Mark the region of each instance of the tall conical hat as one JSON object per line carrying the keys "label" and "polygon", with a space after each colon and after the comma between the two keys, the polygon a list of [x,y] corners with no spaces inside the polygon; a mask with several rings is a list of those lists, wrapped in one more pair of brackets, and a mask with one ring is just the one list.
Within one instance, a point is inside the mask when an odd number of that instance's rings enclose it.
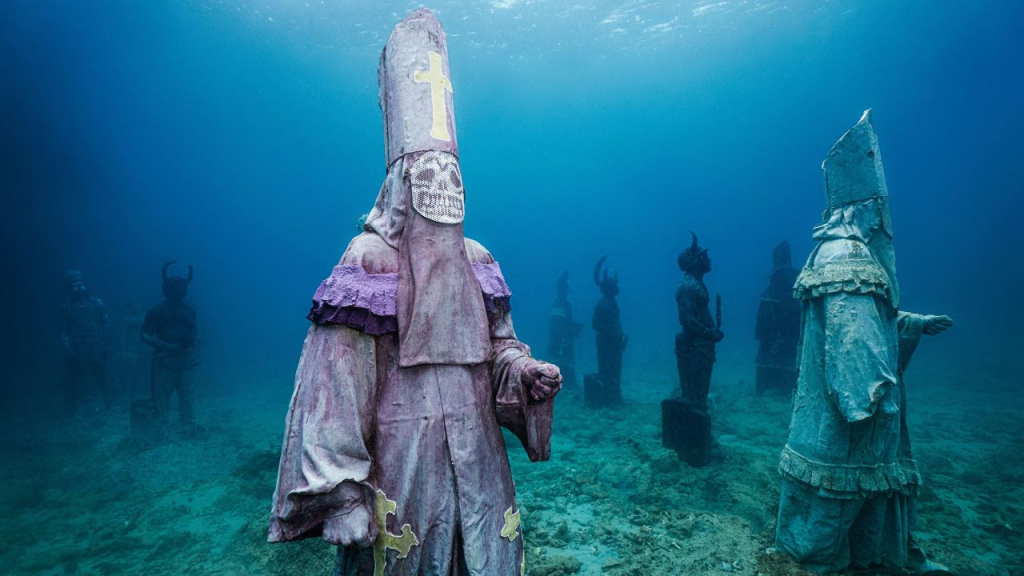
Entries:
{"label": "tall conical hat", "polygon": [[822,164],[822,169],[825,177],[826,193],[829,208],[833,209],[844,204],[880,197],[887,197],[888,193],[877,136],[873,128],[871,109],[864,112],[859,122],[842,136],[828,154]]}
{"label": "tall conical hat", "polygon": [[445,152],[458,156],[451,82],[445,34],[434,14],[429,9],[417,9],[395,26],[381,54],[378,72],[380,105],[384,118],[386,158],[388,168],[396,160],[406,154],[431,150]]}
{"label": "tall conical hat", "polygon": [[773,252],[773,270],[792,268],[792,261],[790,245],[787,239],[778,244]]}

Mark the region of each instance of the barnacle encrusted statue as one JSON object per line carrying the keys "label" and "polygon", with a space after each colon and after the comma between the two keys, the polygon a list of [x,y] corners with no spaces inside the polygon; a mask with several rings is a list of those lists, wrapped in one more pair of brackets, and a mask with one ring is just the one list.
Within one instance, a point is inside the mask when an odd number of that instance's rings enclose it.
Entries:
{"label": "barnacle encrusted statue", "polygon": [[900,291],[896,273],[887,185],[870,111],[834,145],[823,164],[828,205],[823,224],[815,228],[813,237],[818,243],[796,281],[795,293],[803,305],[802,341],[799,374],[788,441],[782,453],[780,471],[783,476],[775,547],[797,559],[808,569],[821,572],[876,566],[919,573],[941,571],[942,567],[927,560],[914,538],[920,476],[911,451],[903,373],[922,335],[938,334],[953,324],[947,316],[924,316],[900,311]]}

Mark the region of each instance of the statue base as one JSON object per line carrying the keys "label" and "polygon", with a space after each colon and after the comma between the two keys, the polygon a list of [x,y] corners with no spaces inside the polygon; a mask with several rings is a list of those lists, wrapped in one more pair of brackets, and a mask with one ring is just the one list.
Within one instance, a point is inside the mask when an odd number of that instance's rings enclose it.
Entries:
{"label": "statue base", "polygon": [[679,458],[687,462],[690,466],[699,467],[706,465],[710,461],[711,445],[711,420],[710,416],[705,408],[696,406],[683,399],[674,398],[663,400],[662,405],[663,446],[675,450]]}
{"label": "statue base", "polygon": [[784,393],[788,395],[792,393],[796,386],[798,374],[796,370],[781,368],[758,366],[756,370],[756,393],[760,394],[765,392],[774,393]]}
{"label": "statue base", "polygon": [[598,408],[613,407],[621,405],[622,400],[620,387],[613,383],[608,382],[598,374],[587,374],[584,378],[584,403],[587,408]]}

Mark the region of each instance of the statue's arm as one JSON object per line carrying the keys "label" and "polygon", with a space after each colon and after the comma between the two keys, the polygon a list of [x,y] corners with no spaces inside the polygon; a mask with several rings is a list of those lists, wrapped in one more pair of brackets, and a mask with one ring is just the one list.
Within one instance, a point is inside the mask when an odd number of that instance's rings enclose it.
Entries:
{"label": "statue's arm", "polygon": [[294,540],[320,535],[330,543],[342,545],[368,545],[375,536],[371,510],[374,490],[369,482],[372,460],[370,449],[375,423],[377,391],[376,342],[373,337],[343,326],[325,326],[313,325],[307,335],[295,377],[295,387],[288,413],[268,539],[272,542]]}
{"label": "statue's arm", "polygon": [[140,330],[140,335],[141,341],[145,344],[158,349],[167,345],[156,336],[152,310],[148,310],[146,314]]}
{"label": "statue's arm", "polygon": [[157,336],[156,331],[157,327],[153,324],[157,321],[153,318],[152,311],[148,311],[146,315],[140,333],[142,342],[158,350],[171,350],[176,351],[180,349],[178,345],[163,340]]}
{"label": "statue's arm", "polygon": [[[491,348],[490,375],[496,415],[499,424],[512,432],[519,438],[532,461],[547,460],[550,455],[550,440],[552,416],[552,400],[562,384],[558,367],[532,358],[529,347],[518,340],[513,325],[511,314],[507,305],[498,307],[488,318]],[[481,244],[466,238],[467,256],[471,262],[483,264],[496,264],[493,257]],[[595,311],[595,321],[598,314],[599,303]],[[499,269],[496,275],[501,276]]]}
{"label": "statue's arm", "polygon": [[919,343],[926,323],[926,316],[907,312],[899,312],[897,322],[899,337],[899,368],[901,373],[905,370]]}
{"label": "statue's arm", "polygon": [[936,335],[946,330],[952,326],[953,322],[950,317],[942,315],[924,315],[907,312],[899,312],[897,320],[899,335],[899,369],[901,373],[906,369],[923,335]]}
{"label": "statue's arm", "polygon": [[879,412],[894,414],[899,410],[892,391],[896,384],[896,366],[891,365],[894,359],[890,357],[887,331],[892,327],[885,322],[874,295],[838,292],[824,296],[825,334],[824,364],[828,390],[838,409],[847,421],[855,422],[867,419]]}
{"label": "statue's arm", "polygon": [[[519,438],[531,461],[547,460],[550,456],[550,442],[553,408],[553,399],[560,386],[561,378],[557,367],[531,358],[529,347],[518,340],[514,331],[511,316],[508,312],[501,312],[490,319],[492,352],[491,380],[495,401],[495,410],[499,424],[508,429]],[[532,390],[533,385],[543,385],[537,381],[538,374],[555,376],[557,384],[550,382],[545,375],[541,381],[546,383],[547,395],[537,399],[537,390]]]}

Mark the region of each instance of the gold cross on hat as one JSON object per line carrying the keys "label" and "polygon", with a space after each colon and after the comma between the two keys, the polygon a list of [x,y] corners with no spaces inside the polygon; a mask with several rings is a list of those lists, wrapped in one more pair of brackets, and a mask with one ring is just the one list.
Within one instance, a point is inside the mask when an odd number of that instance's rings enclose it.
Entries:
{"label": "gold cross on hat", "polygon": [[449,142],[451,138],[447,125],[447,111],[445,91],[453,93],[452,85],[449,79],[445,77],[442,68],[442,58],[440,54],[434,51],[428,51],[430,69],[417,71],[414,75],[414,81],[418,83],[430,83],[430,88],[432,111],[432,127],[429,135],[435,139]]}

